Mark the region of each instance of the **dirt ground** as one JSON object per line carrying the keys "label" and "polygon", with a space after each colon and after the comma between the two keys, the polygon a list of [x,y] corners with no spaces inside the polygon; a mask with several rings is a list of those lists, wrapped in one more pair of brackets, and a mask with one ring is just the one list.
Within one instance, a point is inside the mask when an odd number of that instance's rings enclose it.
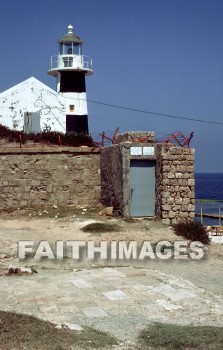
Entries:
{"label": "dirt ground", "polygon": [[[114,241],[136,241],[139,245],[146,241],[153,243],[164,240],[173,242],[181,239],[174,234],[172,227],[162,224],[159,220],[141,219],[135,219],[125,220],[118,218],[103,217],[98,214],[99,210],[96,208],[91,209],[87,208],[74,209],[74,208],[57,208],[38,209],[26,209],[0,213],[0,262],[1,266],[15,265],[22,265],[18,258],[17,245],[18,241],[25,240],[35,241],[37,245],[41,240],[46,240],[50,242],[52,249],[56,241],[61,240],[65,242],[71,240],[91,241],[98,242],[105,241],[109,242]],[[185,277],[200,283],[202,287],[206,287],[219,292],[223,292],[222,266],[223,268],[223,244],[211,244],[205,247],[205,259],[198,261],[175,261],[145,260],[141,261],[137,260],[116,261],[99,260],[98,265],[107,266],[109,263],[115,266],[120,265],[142,267],[150,267],[154,266],[158,268],[163,269],[167,272],[179,271],[181,275]],[[87,267],[95,266],[95,261],[67,259],[55,262],[48,259],[38,260],[29,258],[24,261],[30,265],[34,265],[38,268],[47,267],[58,269],[86,268]],[[81,231],[81,228],[93,222],[114,223],[120,225],[121,232],[98,232],[90,233]],[[199,266],[198,270],[193,268],[194,265]]]}
{"label": "dirt ground", "polygon": [[[115,267],[123,268],[128,267],[140,269],[148,269],[157,271],[157,275],[170,275],[177,278],[184,279],[196,285],[196,288],[201,288],[211,295],[214,293],[217,297],[221,298],[223,289],[223,280],[222,276],[223,266],[223,244],[211,244],[205,248],[205,258],[199,261],[188,260],[184,261],[168,260],[153,260],[149,259],[141,261],[137,260],[115,260],[111,261],[103,260],[90,261],[84,258],[80,260],[76,260],[69,258],[57,261],[47,259],[37,260],[30,257],[20,262],[17,255],[17,243],[22,240],[35,241],[37,245],[41,240],[46,240],[50,242],[53,248],[56,241],[60,240],[64,241],[75,240],[100,242],[103,241],[136,241],[140,244],[145,241],[149,241],[155,243],[161,240],[173,241],[180,240],[173,232],[172,228],[156,220],[141,219],[135,220],[124,220],[117,218],[106,218],[98,215],[98,209],[80,208],[81,209],[67,208],[55,208],[46,209],[42,208],[37,210],[28,209],[18,210],[11,212],[2,212],[0,215],[0,273],[2,277],[9,266],[31,266],[38,271],[41,269],[60,273],[62,270],[65,274],[71,271],[76,271],[89,270],[101,267]],[[120,232],[91,233],[82,231],[81,228],[93,222],[114,223],[120,226]],[[7,310],[6,306],[3,310]]]}

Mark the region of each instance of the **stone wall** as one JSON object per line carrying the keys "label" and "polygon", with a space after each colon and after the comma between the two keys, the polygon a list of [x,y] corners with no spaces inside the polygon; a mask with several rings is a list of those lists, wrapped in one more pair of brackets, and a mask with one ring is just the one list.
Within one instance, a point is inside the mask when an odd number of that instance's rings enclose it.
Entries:
{"label": "stone wall", "polygon": [[49,148],[35,147],[28,149],[4,148],[0,149],[0,209],[9,208],[28,207],[56,205],[72,205],[76,206],[81,205],[85,206],[94,205],[100,202],[101,192],[100,165],[100,150],[86,147],[72,148],[74,147],[59,147]]}
{"label": "stone wall", "polygon": [[155,138],[154,132],[150,131],[149,132],[141,131],[136,131],[134,132],[126,132],[122,134],[118,134],[115,136],[114,143],[119,144],[119,143],[128,141],[132,142],[134,141],[135,143],[138,139],[138,142],[144,142],[141,140],[143,140],[147,142],[154,142],[154,136]]}
{"label": "stone wall", "polygon": [[149,146],[154,147],[154,154],[149,156],[143,155],[131,155],[131,147],[142,148],[147,147],[149,143],[133,143],[130,141],[120,142],[120,144],[113,145],[102,150],[101,157],[102,196],[102,203],[108,206],[114,205],[114,203],[118,203],[122,214],[126,217],[129,217],[131,212],[130,165],[131,160],[135,159],[140,160],[148,160],[155,161],[155,213],[155,217],[162,219],[163,223],[172,224],[184,219],[193,219],[195,207],[194,172],[194,149],[190,148],[184,148],[171,144],[163,144],[156,143],[151,140]]}
{"label": "stone wall", "polygon": [[194,168],[194,149],[188,148],[175,147],[174,145],[169,145],[157,144],[156,149],[156,216],[162,219],[163,222],[172,224],[184,219],[194,219],[195,201],[195,191]]}
{"label": "stone wall", "polygon": [[[135,159],[155,161],[155,177],[156,181],[155,190],[156,195],[155,210],[155,216],[168,224],[172,224],[182,219],[193,219],[195,206],[194,175],[194,150],[190,148],[182,148],[172,144],[160,144],[152,141],[152,132],[150,143],[135,143],[131,141],[125,141],[105,148],[101,150],[85,147],[74,148],[70,147],[44,147],[34,146],[22,149],[4,146],[0,150],[0,209],[12,208],[48,206],[52,205],[65,206],[69,205],[78,206],[92,206],[101,203],[107,206],[114,206],[121,211],[122,215],[126,217],[130,216],[131,197],[130,180],[130,162]],[[133,155],[130,147],[146,149],[148,145],[155,151],[152,155]]]}
{"label": "stone wall", "polygon": [[106,206],[119,206],[119,208],[123,206],[123,165],[122,146],[118,144],[119,145],[113,145],[109,147],[104,148],[101,153],[101,181],[102,185],[101,198],[101,202]]}

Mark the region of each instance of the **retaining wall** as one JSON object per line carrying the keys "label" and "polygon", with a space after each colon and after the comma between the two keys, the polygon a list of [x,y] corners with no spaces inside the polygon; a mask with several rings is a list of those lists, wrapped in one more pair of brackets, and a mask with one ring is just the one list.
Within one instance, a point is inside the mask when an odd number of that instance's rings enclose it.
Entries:
{"label": "retaining wall", "polygon": [[100,202],[101,194],[100,163],[100,150],[86,147],[72,148],[74,147],[60,147],[50,148],[34,147],[29,149],[22,149],[4,148],[0,149],[0,209],[23,207],[33,207],[55,205],[91,206]]}
{"label": "retaining wall", "polygon": [[[155,216],[168,224],[172,224],[182,219],[193,219],[195,207],[194,156],[194,149],[178,147],[172,144],[160,144],[155,142],[151,133],[149,143],[136,143],[120,139],[120,143],[107,147],[102,150],[86,147],[36,147],[25,148],[1,147],[0,152],[0,209],[47,206],[53,205],[64,206],[70,205],[77,206],[92,206],[100,203],[118,208],[125,217],[130,216],[131,199],[130,178],[130,163],[132,159],[143,159],[155,161]],[[153,155],[132,155],[131,148],[149,148],[155,149]]]}

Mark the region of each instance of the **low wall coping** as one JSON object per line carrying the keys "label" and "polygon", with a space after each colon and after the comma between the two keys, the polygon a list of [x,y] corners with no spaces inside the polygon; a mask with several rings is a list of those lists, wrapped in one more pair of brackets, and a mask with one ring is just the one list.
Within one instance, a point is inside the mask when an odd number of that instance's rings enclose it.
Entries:
{"label": "low wall coping", "polygon": [[49,153],[56,154],[66,153],[87,154],[99,154],[101,153],[101,149],[94,147],[81,146],[79,147],[44,147],[38,146],[36,147],[19,147],[13,148],[15,147],[0,147],[0,155],[3,154],[41,154],[39,153],[45,154]]}

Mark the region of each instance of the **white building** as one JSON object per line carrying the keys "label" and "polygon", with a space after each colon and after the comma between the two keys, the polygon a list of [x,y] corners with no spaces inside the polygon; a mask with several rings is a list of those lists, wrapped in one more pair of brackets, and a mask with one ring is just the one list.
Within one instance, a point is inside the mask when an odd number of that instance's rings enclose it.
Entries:
{"label": "white building", "polygon": [[83,41],[72,31],[73,27],[68,25],[68,32],[58,41],[59,45],[59,51],[57,56],[51,56],[48,73],[56,78],[57,91],[55,91],[35,78],[32,77],[5,91],[0,94],[0,124],[15,130],[23,130],[28,133],[32,131],[36,133],[45,130],[64,132],[71,132],[77,134],[81,133],[88,134],[88,117],[85,82],[85,75],[89,75],[93,73],[91,58],[82,55],[82,45]]}
{"label": "white building", "polygon": [[65,115],[65,107],[66,101],[64,96],[56,92],[35,78],[32,77],[24,81],[5,91],[0,94],[0,124],[1,124],[15,130],[26,130],[27,117],[32,118],[32,114],[35,116],[39,116],[38,121],[35,121],[35,126],[32,131],[36,132],[47,129],[48,130],[64,132],[66,131]]}

